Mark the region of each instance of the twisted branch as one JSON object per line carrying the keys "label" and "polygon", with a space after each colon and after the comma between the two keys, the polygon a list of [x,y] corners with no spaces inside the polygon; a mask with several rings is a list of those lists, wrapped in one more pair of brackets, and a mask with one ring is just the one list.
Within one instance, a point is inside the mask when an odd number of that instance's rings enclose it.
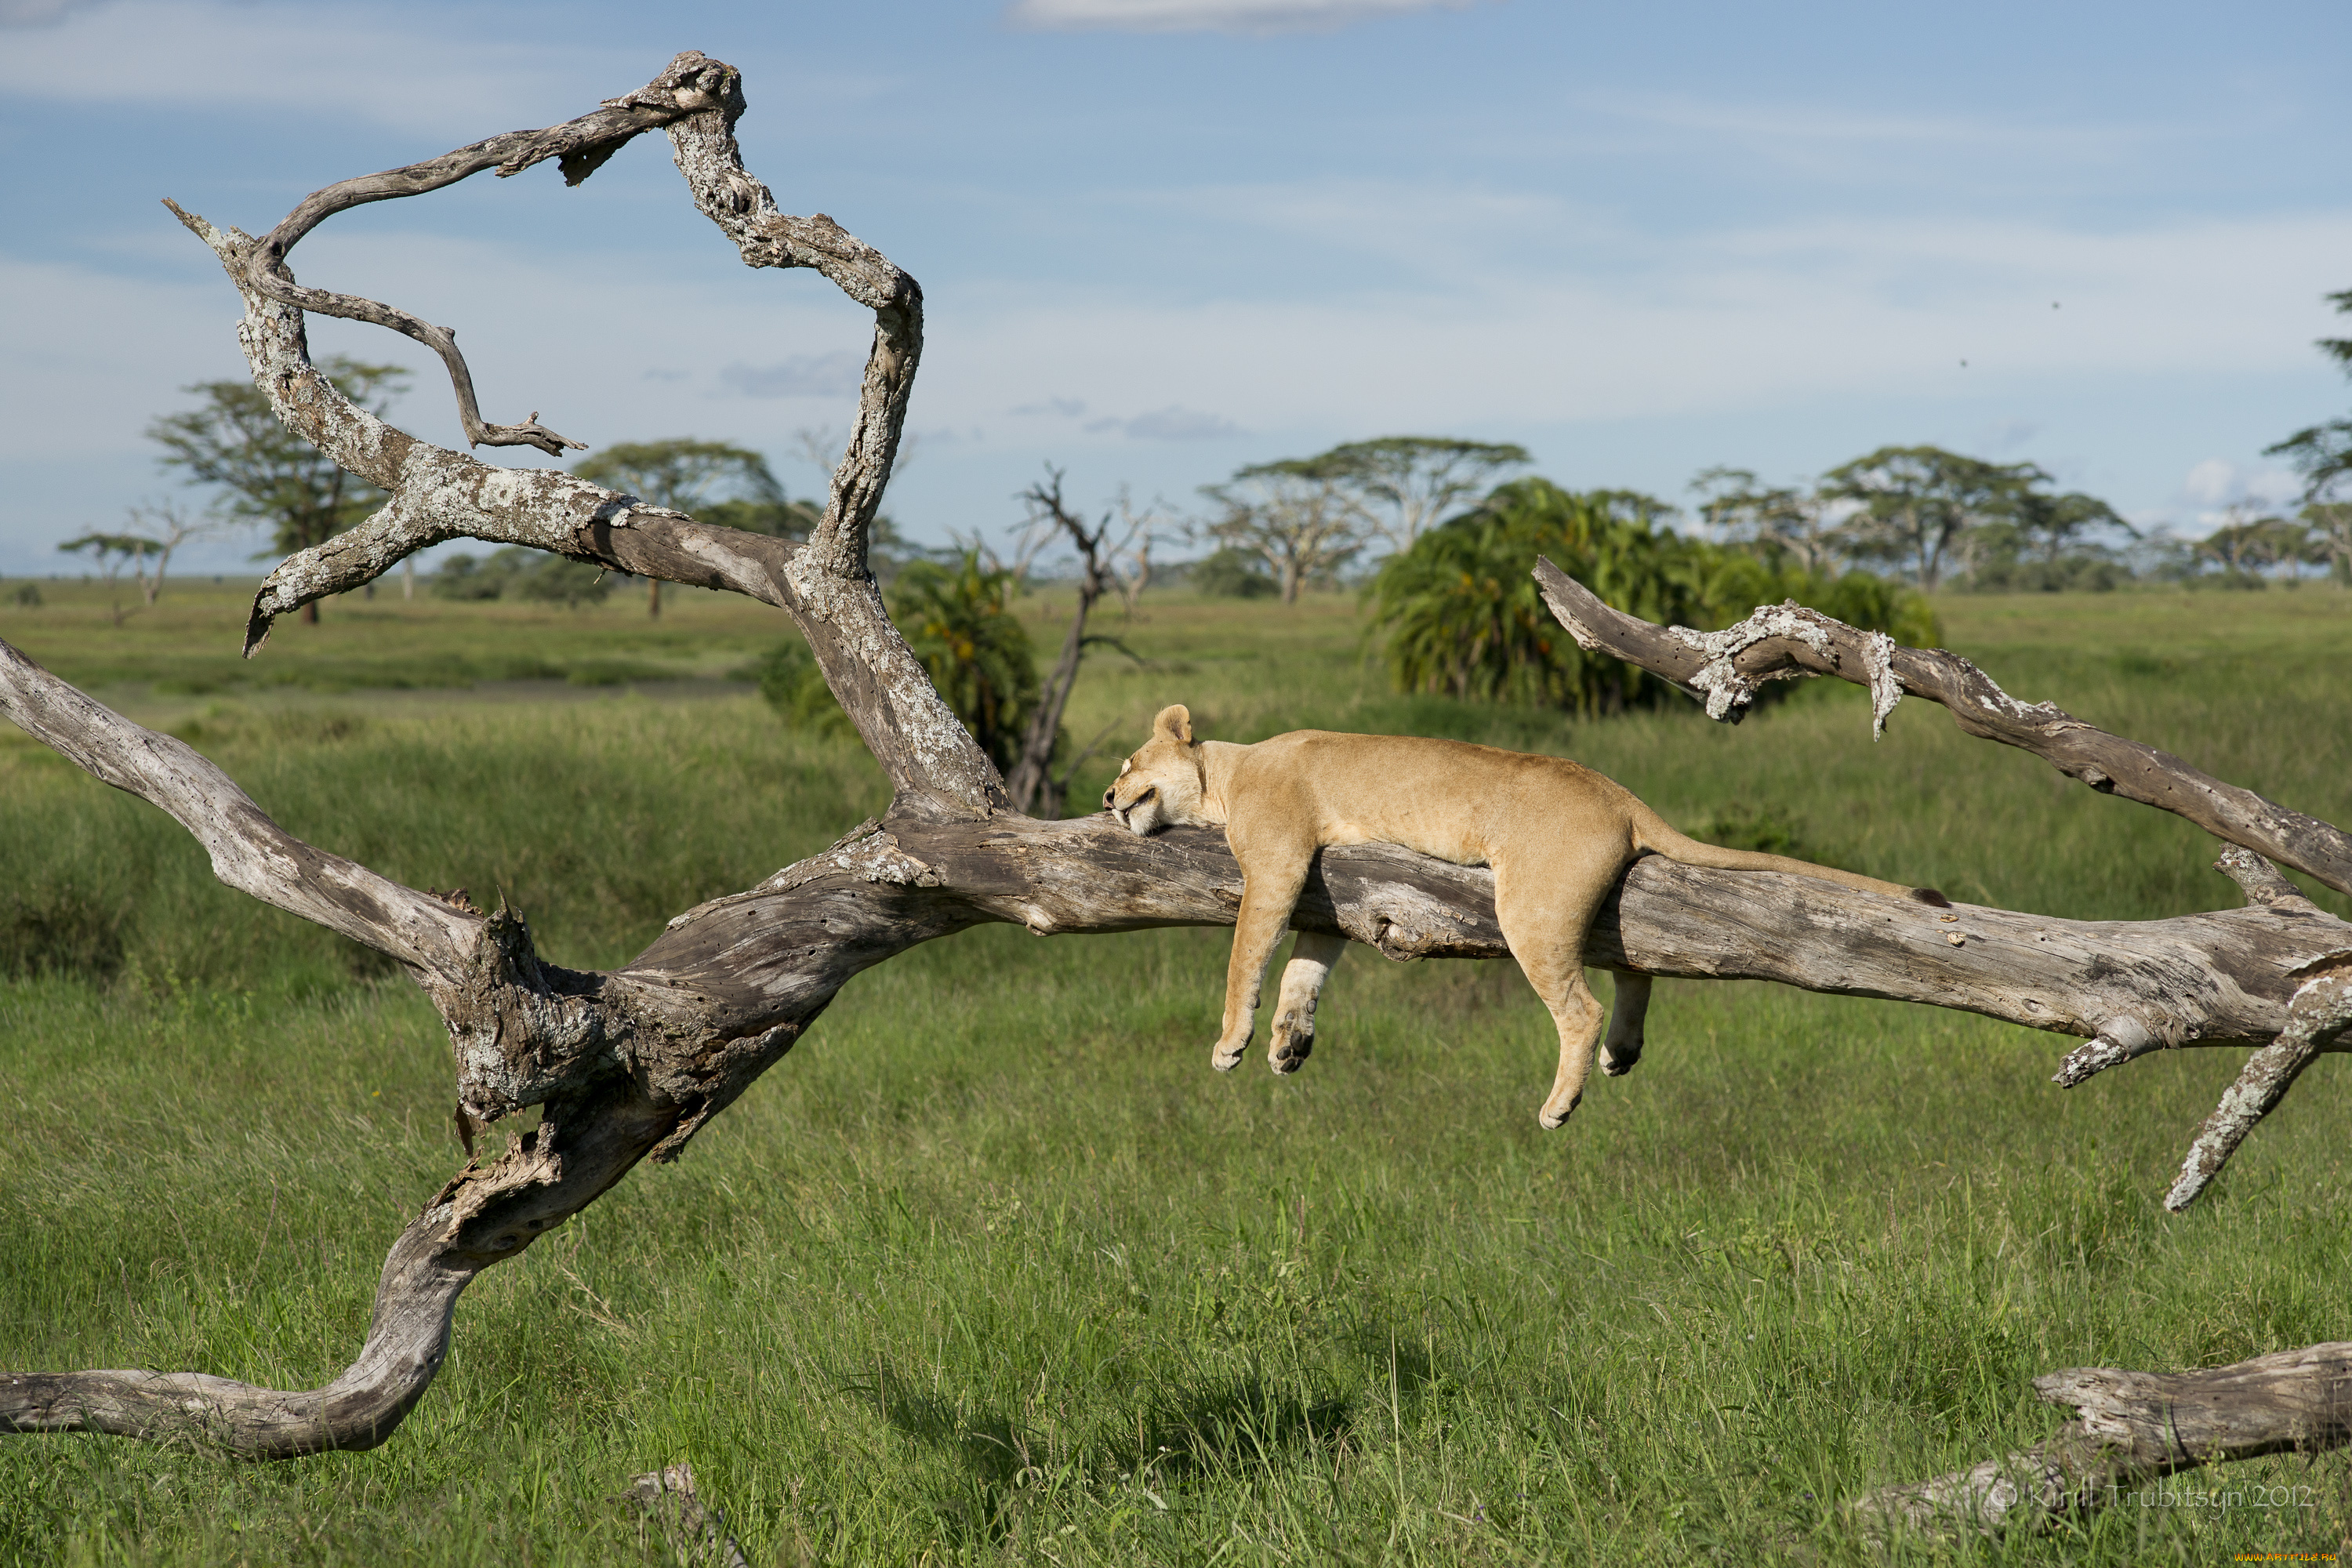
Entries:
{"label": "twisted branch", "polygon": [[[537,412],[517,426],[488,425],[479,415],[469,369],[456,345],[455,332],[377,300],[298,285],[286,263],[293,247],[325,218],[361,205],[426,194],[494,166],[506,178],[551,157],[558,158],[568,185],[577,185],[636,134],[717,107],[727,91],[736,89],[733,71],[692,52],[680,55],[652,83],[555,128],[510,132],[425,162],[339,183],[310,195],[271,231],[247,247],[232,275],[255,291],[283,305],[390,328],[436,350],[450,376],[469,445],[530,446],[560,458],[566,450],[585,450],[584,447],[539,425]],[[165,204],[186,223],[190,216],[167,199]]]}
{"label": "twisted branch", "polygon": [[2178,814],[2218,837],[2306,873],[2338,891],[2352,893],[2352,834],[2200,771],[2175,755],[2090,725],[2050,703],[2024,704],[2012,698],[1969,661],[1946,650],[1909,649],[1792,603],[1762,608],[1736,626],[1711,635],[1659,626],[1612,608],[1544,559],[1534,573],[1553,614],[1585,649],[1620,658],[1657,674],[1706,704],[1710,717],[1736,723],[1745,714],[1762,680],[1831,675],[1873,688],[1878,726],[1903,692],[1945,705],[1963,732],[2028,751],[2090,787]]}

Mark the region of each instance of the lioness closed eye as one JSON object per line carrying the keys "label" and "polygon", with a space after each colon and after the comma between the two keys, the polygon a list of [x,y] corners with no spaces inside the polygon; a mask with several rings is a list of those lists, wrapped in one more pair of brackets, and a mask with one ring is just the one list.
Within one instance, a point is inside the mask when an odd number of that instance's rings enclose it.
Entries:
{"label": "lioness closed eye", "polygon": [[[1248,1047],[1266,963],[1287,922],[1319,847],[1375,842],[1397,844],[1456,864],[1491,867],[1498,921],[1510,951],[1554,1017],[1561,1041],[1559,1072],[1538,1116],[1545,1128],[1560,1126],[1578,1104],[1602,1032],[1601,1008],[1583,980],[1582,946],[1594,913],[1627,867],[1645,850],[1686,866],[1785,872],[1943,907],[1944,896],[1778,856],[1711,847],[1681,835],[1621,785],[1573,762],[1448,741],[1298,731],[1251,745],[1194,741],[1188,709],[1177,704],[1159,712],[1150,739],[1127,760],[1103,805],[1138,836],[1171,825],[1221,826],[1245,877],[1213,1066],[1230,1070]],[[1302,931],[1283,976],[1268,1052],[1276,1072],[1296,1071],[1311,1050],[1315,1001],[1346,939]],[[1622,974],[1601,1063],[1612,1076],[1629,1071],[1641,1052],[1650,977]]]}

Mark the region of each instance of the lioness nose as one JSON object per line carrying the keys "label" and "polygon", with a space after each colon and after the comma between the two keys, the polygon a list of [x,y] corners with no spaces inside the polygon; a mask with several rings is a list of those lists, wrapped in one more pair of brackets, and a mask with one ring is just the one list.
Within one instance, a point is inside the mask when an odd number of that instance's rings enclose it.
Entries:
{"label": "lioness nose", "polygon": [[1103,797],[1103,805],[1107,809],[1111,807],[1114,803],[1114,789],[1106,789]]}

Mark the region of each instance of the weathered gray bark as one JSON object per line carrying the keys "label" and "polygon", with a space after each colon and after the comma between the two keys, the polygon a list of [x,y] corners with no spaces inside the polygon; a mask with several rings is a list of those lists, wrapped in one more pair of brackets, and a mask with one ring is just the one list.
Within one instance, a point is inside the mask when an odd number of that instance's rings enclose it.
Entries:
{"label": "weathered gray bark", "polygon": [[1546,559],[1535,570],[1548,605],[1581,646],[1651,669],[1704,702],[1711,717],[1738,723],[1763,680],[1815,675],[1836,676],[1873,689],[1878,725],[1906,692],[1945,705],[1963,732],[2026,750],[2091,787],[2176,813],[2219,837],[2307,873],[2336,890],[2352,894],[2352,835],[2206,774],[2174,755],[2089,725],[2049,703],[2019,703],[1966,658],[1943,649],[1913,650],[1793,604],[1763,607],[1739,626],[1712,634],[1661,627],[1613,610]]}
{"label": "weathered gray bark", "polygon": [[2067,1369],[2035,1379],[2035,1391],[2044,1402],[2076,1407],[2078,1416],[2047,1442],[1963,1472],[1874,1492],[1856,1502],[1857,1515],[1872,1524],[1939,1531],[1957,1525],[1987,1531],[2084,1514],[2114,1504],[2126,1489],[2183,1469],[2284,1451],[2312,1451],[2352,1443],[2352,1343],[2336,1342],[2278,1352],[2227,1366],[2175,1375],[2094,1368]]}
{"label": "weathered gray bark", "polygon": [[[793,1044],[851,976],[919,942],[992,921],[1052,934],[1233,922],[1242,879],[1221,837],[1186,829],[1140,840],[1104,816],[1046,823],[1009,811],[1003,783],[939,697],[884,612],[865,546],[895,456],[921,339],[921,294],[912,279],[825,217],[792,218],[742,170],[731,128],[744,103],[732,68],[688,54],[656,80],[667,100],[608,109],[546,133],[521,133],[361,185],[364,200],[431,188],[501,159],[577,155],[583,174],[622,133],[664,124],[696,201],[754,266],[814,268],[876,312],[877,331],[854,428],[820,525],[805,546],[702,523],[555,471],[497,469],[406,435],[345,402],[309,363],[300,299],[279,278],[284,251],[183,215],[220,257],[247,304],[240,341],[281,419],[392,498],[359,528],[284,561],[257,594],[247,651],[257,652],[276,616],[371,581],[426,544],[459,536],[544,549],[646,577],[744,593],[791,615],[895,789],[889,814],[753,888],[685,911],[642,954],[612,973],[573,972],[538,960],[523,916],[422,893],[292,838],[192,748],[127,721],[0,644],[0,710],[103,779],[166,809],[205,845],[222,880],[393,956],[429,995],[449,1030],[462,1128],[541,1106],[541,1122],[495,1159],[469,1160],[393,1245],[367,1342],[351,1370],[323,1389],[286,1394],[202,1375],[130,1372],[0,1374],[0,1431],[89,1430],[205,1442],[267,1458],[380,1443],[424,1393],[446,1352],[453,1301],[474,1274],[522,1250],[646,1159],[667,1160]],[[1677,867],[1654,857],[1636,864],[1594,928],[1588,960],[1642,975],[1774,979],[1816,990],[1932,1002],[2091,1039],[2084,1073],[2158,1046],[2287,1042],[2281,1063],[2341,1046],[2309,1004],[2310,981],[2352,955],[2352,929],[2313,909],[2252,859],[2230,866],[2253,899],[2248,908],[2154,922],[2074,922],[1985,909],[1937,910],[1803,879]],[[1339,933],[1398,957],[1501,956],[1489,874],[1376,846],[1326,851],[1296,916],[1300,929]]]}

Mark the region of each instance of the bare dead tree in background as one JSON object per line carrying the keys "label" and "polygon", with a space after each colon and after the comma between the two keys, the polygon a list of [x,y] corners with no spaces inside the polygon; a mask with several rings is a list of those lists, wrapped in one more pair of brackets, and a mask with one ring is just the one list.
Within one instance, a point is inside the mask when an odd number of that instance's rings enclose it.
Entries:
{"label": "bare dead tree in background", "polygon": [[[262,238],[179,214],[219,258],[246,307],[238,332],[257,384],[284,425],[390,499],[364,522],[285,559],[256,594],[245,647],[257,652],[276,618],[373,580],[421,548],[458,537],[536,548],[616,571],[746,595],[790,616],[894,790],[887,814],[745,890],[682,911],[645,952],[613,972],[572,971],[541,959],[522,911],[443,900],[293,837],[191,746],[129,722],[0,643],[0,711],[100,779],[157,805],[198,838],[223,882],[386,953],[419,984],[446,1023],[463,1125],[489,1124],[535,1104],[539,1125],[457,1169],[391,1245],[367,1337],[352,1366],[323,1388],[281,1393],[195,1372],[0,1373],[0,1431],[98,1431],[272,1458],[383,1443],[425,1394],[447,1352],[454,1304],[468,1282],[586,1207],[643,1160],[667,1161],[794,1044],[851,976],[923,942],[993,921],[1047,935],[1233,922],[1241,877],[1221,837],[1185,828],[1140,840],[1102,815],[1060,823],[1024,816],[890,623],[866,556],[922,348],[922,295],[914,279],[825,216],[790,216],[742,167],[732,129],[745,104],[735,69],[689,51],[646,86],[565,125],[493,137],[425,163],[329,186]],[[633,136],[663,129],[695,202],[752,266],[814,269],[875,314],[875,339],[822,521],[803,543],[698,521],[552,469],[504,469],[419,440],[341,396],[310,359],[306,310],[380,322],[441,352],[470,438],[561,453],[569,444],[538,423],[483,425],[452,335],[384,305],[294,284],[286,256],[319,220],[360,203],[424,194],[491,167],[509,176],[551,158],[576,184]],[[1621,617],[1555,572],[1543,579],[1556,611],[1581,641],[1657,670],[1731,719],[1764,678],[1828,672],[1870,685],[1880,720],[1905,691],[1944,703],[1967,731],[2027,747],[2087,784],[2179,812],[2232,845],[2221,864],[2247,892],[2246,907],[2148,922],[2079,922],[1973,906],[1941,910],[1808,879],[1638,861],[1594,925],[1586,961],[1627,973],[1752,979],[1965,1009],[2084,1040],[2060,1068],[2069,1083],[2158,1047],[2254,1046],[2247,1069],[2200,1134],[2168,1203],[2185,1206],[2316,1054],[2344,1048],[2352,928],[2302,900],[2263,857],[2352,892],[2352,843],[2342,832],[2045,706],[2020,704],[1954,655],[1908,649],[1791,606],[1704,637]],[[2088,1402],[2079,1444],[2030,1459],[2066,1479],[2163,1468],[2265,1447],[2343,1442],[2343,1345],[2193,1376],[2218,1425],[2182,1421],[2174,1384],[2129,1373],[2064,1373],[2069,1401],[2101,1378],[2164,1415],[2160,1428]],[[1396,958],[1503,956],[1489,872],[1370,845],[1324,852],[1293,919],[1300,930],[1344,934]],[[1958,1477],[1879,1506],[1892,1517],[1992,1519],[2078,1504],[2044,1487]]]}
{"label": "bare dead tree in background", "polygon": [[[1019,496],[1029,510],[1019,543],[1017,574],[1022,574],[1051,543],[1066,539],[1076,549],[1079,569],[1076,606],[1055,664],[1044,683],[1023,739],[1021,752],[1005,783],[1014,810],[1052,820],[1060,818],[1073,774],[1104,737],[1098,737],[1055,776],[1051,765],[1061,731],[1062,720],[1087,646],[1117,639],[1087,636],[1086,626],[1095,605],[1113,582],[1119,554],[1133,548],[1137,534],[1148,529],[1151,518],[1136,518],[1123,495],[1115,512],[1127,522],[1127,533],[1117,544],[1110,542],[1114,512],[1108,510],[1091,529],[1067,504],[1062,492],[1066,471],[1047,467],[1045,480],[1032,485]],[[1149,538],[1143,543],[1148,575]]]}
{"label": "bare dead tree in background", "polygon": [[1133,618],[1150,583],[1153,574],[1152,550],[1162,539],[1161,531],[1167,524],[1162,503],[1139,514],[1134,511],[1130,498],[1123,488],[1117,503],[1126,530],[1120,544],[1112,551],[1109,564],[1127,617]]}

